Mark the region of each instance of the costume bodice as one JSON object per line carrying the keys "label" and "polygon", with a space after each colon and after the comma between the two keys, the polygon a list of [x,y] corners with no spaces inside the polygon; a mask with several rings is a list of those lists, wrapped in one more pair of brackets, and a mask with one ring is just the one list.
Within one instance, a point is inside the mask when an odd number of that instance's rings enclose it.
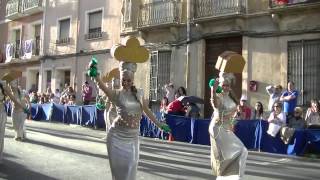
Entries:
{"label": "costume bodice", "polygon": [[113,97],[111,100],[116,107],[117,115],[117,117],[114,122],[112,126],[119,126],[129,128],[135,128],[133,129],[139,128],[142,115],[142,106],[139,100],[139,93],[137,93],[137,97],[130,91],[120,90],[116,90],[113,92],[115,92]]}
{"label": "costume bodice", "polygon": [[235,110],[237,105],[236,104],[232,98],[228,95],[230,94],[223,94],[221,93],[217,95],[218,101],[219,99],[218,107],[214,109],[214,116],[221,118],[226,117],[233,114]]}

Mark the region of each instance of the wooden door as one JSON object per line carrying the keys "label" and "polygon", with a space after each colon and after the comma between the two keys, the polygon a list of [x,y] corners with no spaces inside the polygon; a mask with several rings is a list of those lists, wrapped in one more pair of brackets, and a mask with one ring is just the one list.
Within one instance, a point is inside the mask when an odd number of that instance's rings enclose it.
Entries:
{"label": "wooden door", "polygon": [[[219,71],[215,69],[215,66],[218,56],[225,51],[233,51],[242,54],[242,36],[238,36],[234,37],[229,37],[214,39],[207,39],[206,42],[206,47],[205,68],[205,100],[204,113],[204,117],[207,118],[211,117],[213,110],[211,106],[209,101],[210,97],[210,89],[208,85],[209,80],[213,78],[217,78],[219,74]],[[232,87],[238,99],[239,98],[241,97],[242,89],[242,74],[235,74],[236,78],[236,83],[234,87]]]}

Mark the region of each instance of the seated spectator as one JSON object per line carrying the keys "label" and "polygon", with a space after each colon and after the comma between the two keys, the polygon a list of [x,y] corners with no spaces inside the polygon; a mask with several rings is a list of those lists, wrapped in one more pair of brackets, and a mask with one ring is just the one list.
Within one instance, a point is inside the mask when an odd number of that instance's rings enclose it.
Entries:
{"label": "seated spectator", "polygon": [[275,102],[273,108],[275,109],[271,113],[268,119],[269,125],[267,133],[273,137],[277,137],[276,136],[280,130],[282,126],[284,126],[286,123],[286,116],[284,112],[282,110],[282,104],[279,102]]}
{"label": "seated spectator", "polygon": [[245,118],[245,114],[243,110],[243,107],[239,105],[237,105],[237,107],[236,111],[233,116],[233,119],[236,120],[244,120]]}
{"label": "seated spectator", "polygon": [[184,107],[182,103],[182,102],[177,99],[176,99],[170,103],[169,104],[167,108],[167,114],[169,114],[183,116],[185,115]]}
{"label": "seated spectator", "polygon": [[242,110],[244,113],[244,120],[249,120],[251,117],[251,108],[247,105],[246,101],[247,103],[247,97],[244,95],[243,94],[240,100],[240,105],[242,109]]}
{"label": "seated spectator", "polygon": [[185,88],[181,86],[181,88],[180,86],[177,90],[177,93],[179,93],[179,96],[186,96],[187,95],[186,90]]}
{"label": "seated spectator", "polygon": [[164,117],[164,116],[167,112],[167,107],[169,103],[168,100],[168,99],[166,96],[162,98],[164,99],[161,100],[160,107],[161,118],[163,121]]}
{"label": "seated spectator", "polygon": [[306,115],[305,119],[307,127],[311,126],[312,125],[320,125],[320,110],[319,112],[320,105],[318,101],[314,99],[312,100],[311,101],[311,107],[309,107],[306,113]]}
{"label": "seated spectator", "polygon": [[251,119],[254,120],[261,120],[265,119],[264,116],[265,118],[264,113],[264,109],[262,103],[258,101],[255,105],[255,108],[252,114]]}
{"label": "seated spectator", "polygon": [[33,91],[30,96],[30,102],[33,103],[38,103],[39,99],[38,95],[36,91]]}
{"label": "seated spectator", "polygon": [[300,107],[296,107],[294,110],[294,116],[288,119],[288,127],[290,128],[301,129],[305,128],[305,122],[302,116],[303,114],[303,109]]}
{"label": "seated spectator", "polygon": [[168,83],[170,84],[165,84],[164,89],[166,92],[166,98],[168,99],[168,103],[172,102],[175,98],[174,99],[175,93],[175,91],[173,83]]}
{"label": "seated spectator", "polygon": [[69,98],[67,105],[76,105],[75,98],[76,100],[76,96],[75,95],[71,95]]}
{"label": "seated spectator", "polygon": [[200,108],[194,103],[189,103],[188,101],[186,108],[186,112],[185,117],[198,118],[200,117]]}

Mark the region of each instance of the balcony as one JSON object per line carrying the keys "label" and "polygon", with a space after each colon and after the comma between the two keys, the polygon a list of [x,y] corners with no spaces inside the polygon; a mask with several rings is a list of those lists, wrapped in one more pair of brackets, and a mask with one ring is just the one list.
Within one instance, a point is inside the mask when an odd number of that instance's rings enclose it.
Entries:
{"label": "balcony", "polygon": [[241,15],[246,13],[246,4],[245,0],[195,0],[194,9],[194,20],[198,20],[212,18],[213,18],[236,15]]}
{"label": "balcony", "polygon": [[22,16],[21,2],[23,1],[19,0],[10,0],[7,2],[6,9],[6,18],[12,20],[19,18]]}
{"label": "balcony", "polygon": [[85,34],[85,39],[87,40],[91,40],[98,39],[102,38],[103,34],[104,33],[100,31],[102,30],[98,31],[90,32],[87,34]]}
{"label": "balcony", "polygon": [[140,8],[138,20],[138,28],[157,26],[161,26],[165,25],[176,24],[180,23],[181,6],[181,2],[180,1],[170,0],[165,0],[161,2],[156,2],[142,5]]}
{"label": "balcony", "polygon": [[67,38],[60,38],[56,40],[56,44],[59,45],[65,45],[70,43],[71,39],[70,37],[65,37]]}
{"label": "balcony", "polygon": [[269,7],[271,11],[275,12],[288,11],[293,10],[297,10],[302,9],[302,10],[306,9],[319,8],[320,6],[320,0],[269,0]]}
{"label": "balcony", "polygon": [[9,0],[6,7],[6,18],[12,20],[13,20],[17,19],[21,17],[31,15],[40,12],[44,11],[43,10],[42,0]]}
{"label": "balcony", "polygon": [[43,11],[42,0],[23,0],[23,13],[26,14],[34,14],[40,12],[42,12]]}
{"label": "balcony", "polygon": [[22,54],[22,50],[19,43],[8,43],[5,45],[6,51],[6,62],[10,62],[12,58],[13,59],[17,59],[21,57],[22,57],[23,53]]}

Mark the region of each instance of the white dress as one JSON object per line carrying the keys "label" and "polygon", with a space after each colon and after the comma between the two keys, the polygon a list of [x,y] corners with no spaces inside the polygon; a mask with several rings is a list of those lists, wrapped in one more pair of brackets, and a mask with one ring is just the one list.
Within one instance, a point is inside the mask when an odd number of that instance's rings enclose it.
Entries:
{"label": "white dress", "polygon": [[7,118],[7,115],[5,111],[4,104],[4,93],[3,95],[1,89],[0,91],[0,163],[2,162],[3,156],[4,141],[5,131],[5,126]]}
{"label": "white dress", "polygon": [[[117,117],[114,119],[112,124],[107,135],[107,144],[108,156],[113,180],[135,180],[137,171],[139,156],[139,130],[140,122],[142,114],[142,107],[140,101],[129,92],[125,91],[114,90],[111,100],[113,104],[116,108],[117,113]],[[137,97],[141,97],[138,94]]]}
{"label": "white dress", "polygon": [[[23,139],[26,138],[25,123],[25,119],[26,121],[27,115],[22,111],[24,110],[20,108],[15,105],[15,103],[13,103],[12,106],[12,115],[11,113],[12,119],[13,127],[16,133],[15,138],[19,138]],[[19,97],[18,93],[17,92],[13,92],[14,96],[17,97],[18,97],[17,100],[18,102],[23,103],[22,97]]]}
{"label": "white dress", "polygon": [[217,179],[241,179],[244,174],[247,156],[248,152],[246,148],[237,136],[233,133],[231,129],[232,125],[232,116],[235,111],[236,107],[236,103],[230,98],[228,94],[218,94],[216,98],[218,106],[217,108],[214,108],[213,116],[209,126],[210,139],[211,143],[211,163],[213,175],[217,176]]}

